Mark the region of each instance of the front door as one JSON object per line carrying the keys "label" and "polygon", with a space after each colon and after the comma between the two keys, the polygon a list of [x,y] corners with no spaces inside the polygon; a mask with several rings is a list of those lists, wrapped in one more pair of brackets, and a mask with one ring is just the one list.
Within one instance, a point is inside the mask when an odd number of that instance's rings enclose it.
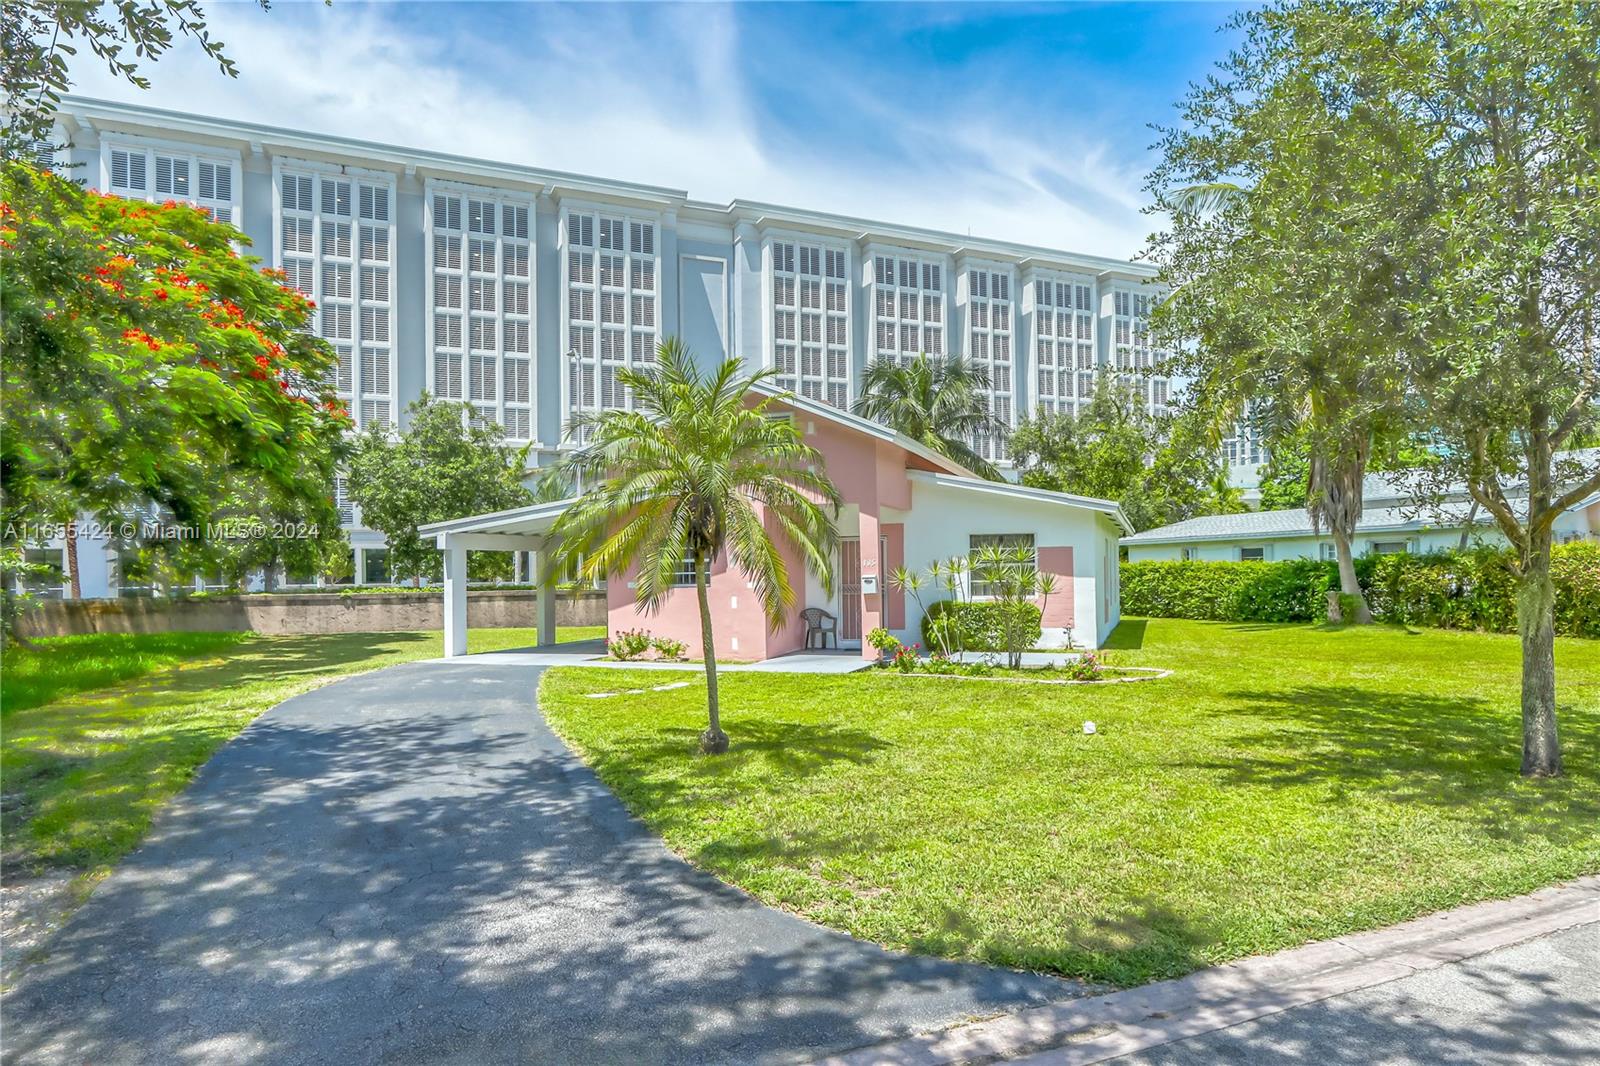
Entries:
{"label": "front door", "polygon": [[840,538],[840,585],[841,601],[840,640],[860,643],[862,636],[861,557],[859,538]]}

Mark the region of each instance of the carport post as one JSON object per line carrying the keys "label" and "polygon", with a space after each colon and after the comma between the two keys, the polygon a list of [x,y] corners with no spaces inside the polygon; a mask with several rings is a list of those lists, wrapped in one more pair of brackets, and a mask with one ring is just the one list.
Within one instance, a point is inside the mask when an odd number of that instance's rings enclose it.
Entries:
{"label": "carport post", "polygon": [[556,612],[557,590],[555,573],[549,564],[548,551],[542,550],[534,557],[534,572],[538,581],[537,607],[538,611],[537,628],[539,646],[554,645],[556,641]]}
{"label": "carport post", "polygon": [[446,535],[440,538],[443,542],[444,564],[444,656],[449,657],[464,656],[467,650],[467,553],[464,547],[455,546]]}

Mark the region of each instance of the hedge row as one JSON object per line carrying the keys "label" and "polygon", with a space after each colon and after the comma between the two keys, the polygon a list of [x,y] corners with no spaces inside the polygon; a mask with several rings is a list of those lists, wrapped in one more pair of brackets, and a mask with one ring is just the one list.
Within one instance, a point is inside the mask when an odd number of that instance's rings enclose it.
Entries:
{"label": "hedge row", "polygon": [[[1293,560],[1281,562],[1140,562],[1121,565],[1121,605],[1124,614],[1240,622],[1284,622],[1321,620],[1326,614],[1326,591],[1338,588],[1337,568],[1332,562]],[[1443,628],[1512,632],[1516,630],[1516,589],[1508,551],[1481,549],[1475,551],[1371,556],[1356,559],[1356,572],[1374,617],[1379,621]],[[1577,543],[1555,547],[1552,559],[1558,633],[1600,639],[1600,544]]]}

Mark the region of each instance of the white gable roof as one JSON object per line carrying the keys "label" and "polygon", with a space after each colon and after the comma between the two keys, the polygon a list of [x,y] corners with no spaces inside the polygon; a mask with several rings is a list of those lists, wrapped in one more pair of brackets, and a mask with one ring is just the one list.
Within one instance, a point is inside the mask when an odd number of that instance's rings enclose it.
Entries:
{"label": "white gable roof", "polygon": [[926,461],[961,477],[977,479],[977,475],[960,463],[883,424],[835,407],[817,402],[763,381],[751,382],[751,391],[770,397],[809,416],[831,422],[844,428],[897,446]]}
{"label": "white gable roof", "polygon": [[972,476],[959,476],[927,471],[910,471],[909,476],[915,480],[965,491],[1005,496],[1012,498],[1073,507],[1103,513],[1113,518],[1126,532],[1133,533],[1133,527],[1116,502],[1016,484],[1005,481],[992,481]]}
{"label": "white gable roof", "polygon": [[[1122,538],[1122,544],[1164,544],[1208,541],[1316,536],[1308,512],[1303,508],[1196,517]],[[1470,505],[1462,503],[1446,503],[1422,512],[1414,507],[1373,508],[1364,511],[1356,529],[1356,533],[1406,532],[1430,529],[1458,529],[1465,524]],[[1480,510],[1474,524],[1488,524],[1488,516]]]}

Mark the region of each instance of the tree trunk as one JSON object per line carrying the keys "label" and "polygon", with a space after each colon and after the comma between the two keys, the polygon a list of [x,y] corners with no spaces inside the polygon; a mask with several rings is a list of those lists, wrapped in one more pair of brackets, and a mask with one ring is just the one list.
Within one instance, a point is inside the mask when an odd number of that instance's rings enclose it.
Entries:
{"label": "tree trunk", "polygon": [[1470,536],[1479,508],[1479,502],[1474,498],[1467,514],[1464,527],[1460,536],[1457,550],[1464,553],[1468,549]]}
{"label": "tree trunk", "polygon": [[1523,750],[1521,772],[1524,777],[1552,777],[1562,775],[1562,765],[1555,706],[1554,617],[1554,589],[1550,574],[1550,536],[1544,533],[1539,544],[1532,545],[1524,566],[1519,590],[1518,616],[1522,647],[1522,700]]}
{"label": "tree trunk", "polygon": [[1349,612],[1340,610],[1340,620],[1346,623],[1361,624],[1370,624],[1372,619],[1353,564],[1353,554],[1350,536],[1341,528],[1334,526],[1330,531],[1335,543],[1337,565],[1339,574],[1341,595],[1354,598],[1357,606],[1352,618]]}
{"label": "tree trunk", "polygon": [[69,598],[74,601],[82,599],[81,583],[79,570],[76,519],[67,522],[65,533],[65,559],[68,572],[69,590]]}
{"label": "tree trunk", "polygon": [[720,729],[720,720],[716,665],[711,616],[708,598],[708,561],[703,553],[696,553],[696,588],[701,621],[702,653],[707,679],[709,726],[700,736],[700,749],[703,754],[724,754],[729,749],[729,737]]}

